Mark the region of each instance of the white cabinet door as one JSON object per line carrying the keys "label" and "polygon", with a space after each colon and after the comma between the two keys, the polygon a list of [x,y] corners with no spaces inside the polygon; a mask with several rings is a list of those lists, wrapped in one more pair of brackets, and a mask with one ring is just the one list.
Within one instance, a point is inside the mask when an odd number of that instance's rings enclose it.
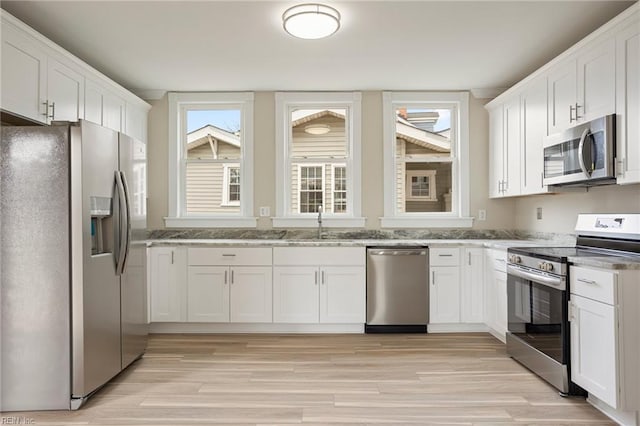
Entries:
{"label": "white cabinet door", "polygon": [[8,24],[2,23],[1,70],[1,105],[2,109],[38,122],[47,123],[47,94],[47,56],[35,43],[18,32]]}
{"label": "white cabinet door", "polygon": [[484,249],[480,248],[465,248],[463,256],[463,272],[460,287],[461,307],[460,318],[462,323],[480,323],[484,322]]}
{"label": "white cabinet door", "polygon": [[150,296],[151,300],[150,307],[150,318],[152,322],[179,322],[186,321],[186,250],[182,248],[166,247],[150,247],[149,252],[149,266]]}
{"label": "white cabinet door", "polygon": [[251,266],[239,267],[230,268],[231,277],[230,278],[231,285],[230,296],[230,318],[231,322],[240,322],[259,323],[272,322],[272,268],[263,266]]}
{"label": "white cabinet door", "polygon": [[91,80],[86,79],[85,84],[84,116],[85,120],[90,121],[97,124],[102,125],[102,121],[103,105],[102,107],[104,89],[100,86]]}
{"label": "white cabinet door", "polygon": [[147,110],[129,103],[126,104],[125,121],[125,133],[137,140],[146,141],[147,135]]}
{"label": "white cabinet door", "polygon": [[617,356],[616,349],[617,333],[615,307],[604,303],[594,301],[571,293],[571,379],[590,393],[614,408],[618,408],[617,385]]}
{"label": "white cabinet door", "polygon": [[460,272],[459,267],[439,266],[430,266],[431,278],[431,283],[429,296],[430,316],[430,323],[460,323]]}
{"label": "white cabinet door", "polygon": [[559,64],[548,76],[548,127],[549,135],[560,132],[575,124],[576,120],[576,114],[575,110],[577,94],[577,66],[575,58]]}
{"label": "white cabinet door", "polygon": [[640,118],[640,67],[640,27],[639,18],[636,14],[635,22],[619,33],[616,38],[616,92],[617,160],[616,169],[618,174],[617,183],[622,184],[640,183]]}
{"label": "white cabinet door", "polygon": [[507,302],[508,298],[507,293],[507,272],[494,271],[494,282],[496,310],[495,326],[494,330],[498,332],[500,336],[504,337],[506,335],[508,324],[508,309]]}
{"label": "white cabinet door", "polygon": [[520,98],[517,96],[511,100],[504,104],[504,130],[503,153],[504,157],[503,162],[504,178],[503,195],[508,196],[520,195],[520,175],[521,171],[520,164],[521,159],[520,156],[521,151],[520,146]]}
{"label": "white cabinet door", "polygon": [[521,166],[521,194],[525,195],[543,193],[548,191],[543,184],[543,145],[544,139],[547,135],[547,79],[543,76],[530,83],[523,91],[521,95]]}
{"label": "white cabinet door", "polygon": [[85,85],[84,78],[81,74],[53,59],[49,57],[48,62],[47,86],[48,88],[49,112],[49,122],[56,121],[77,121],[84,117],[84,89]]}
{"label": "white cabinet door", "polygon": [[121,131],[124,129],[125,101],[116,95],[107,91],[105,91],[103,95],[103,103],[102,124],[103,126],[117,131]]}
{"label": "white cabinet door", "polygon": [[490,133],[489,146],[490,155],[489,172],[489,193],[491,198],[502,197],[504,166],[503,147],[504,133],[503,106],[501,105],[489,111],[490,128],[489,129]]}
{"label": "white cabinet door", "polygon": [[229,322],[229,268],[222,266],[188,266],[188,288],[187,319],[190,322]]}
{"label": "white cabinet door", "polygon": [[577,89],[578,117],[579,121],[588,121],[604,115],[615,113],[615,70],[615,38],[609,38],[580,54],[577,59]]}
{"label": "white cabinet door", "polygon": [[335,266],[337,267],[320,267],[320,323],[365,323],[365,318],[366,295],[365,272],[364,267]]}
{"label": "white cabinet door", "polygon": [[319,278],[320,272],[318,267],[312,266],[307,267],[301,266],[282,266],[273,268],[273,314],[274,322],[279,323],[319,323]]}

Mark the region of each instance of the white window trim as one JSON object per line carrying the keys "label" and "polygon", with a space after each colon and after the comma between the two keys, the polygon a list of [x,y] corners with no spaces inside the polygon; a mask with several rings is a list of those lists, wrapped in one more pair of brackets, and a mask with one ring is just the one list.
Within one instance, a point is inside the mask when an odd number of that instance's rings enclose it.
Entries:
{"label": "white window trim", "polygon": [[[405,200],[412,201],[437,201],[436,192],[436,170],[406,170]],[[429,196],[416,196],[412,195],[411,186],[411,177],[427,177],[429,181]]]}
{"label": "white window trim", "polygon": [[[381,228],[414,228],[447,227],[458,228],[469,227],[473,226],[473,218],[469,216],[469,119],[468,92],[383,92],[384,184],[384,215],[380,220]],[[397,106],[420,106],[426,103],[456,104],[458,113],[457,127],[458,135],[458,143],[455,158],[452,164],[453,175],[452,192],[458,195],[456,199],[452,199],[452,212],[408,213],[400,213],[396,211],[395,161],[396,128],[395,111]]]}
{"label": "white window trim", "polygon": [[[253,126],[253,108],[254,94],[250,92],[209,92],[187,93],[170,92],[168,95],[169,109],[168,125],[169,131],[168,146],[168,171],[169,175],[168,216],[164,218],[166,227],[176,228],[191,227],[232,227],[255,228],[257,224],[257,218],[253,216],[253,141],[254,137]],[[242,133],[240,166],[241,170],[241,184],[244,183],[241,192],[241,210],[239,214],[193,215],[186,215],[184,211],[185,184],[181,150],[183,146],[182,140],[185,126],[184,113],[185,109],[197,109],[199,104],[204,108],[209,108],[213,105],[232,108],[239,108],[241,112]]]}
{"label": "white window trim", "polygon": [[325,168],[325,164],[317,163],[305,163],[303,164],[298,164],[297,190],[298,196],[298,210],[297,208],[299,214],[307,214],[300,212],[301,208],[301,185],[302,181],[301,170],[304,167],[319,167],[323,170],[321,171],[322,185],[322,203],[323,209],[326,209],[326,189]]}
{"label": "white window trim", "polygon": [[[286,184],[290,181],[289,152],[289,144],[291,137],[290,115],[291,108],[324,108],[331,107],[348,109],[346,125],[350,136],[349,153],[349,158],[341,163],[347,166],[347,212],[334,215],[329,212],[323,217],[323,224],[328,227],[365,227],[365,219],[361,215],[361,92],[276,92],[275,96],[276,136],[276,216],[272,218],[272,224],[274,228],[287,227],[318,227],[317,215],[309,213],[297,214],[290,213],[290,185]],[[315,163],[320,159],[314,159]]]}
{"label": "white window trim", "polygon": [[[346,164],[342,163],[335,163],[331,165],[331,179],[330,198],[329,203],[331,208],[330,212],[334,213],[335,203],[335,194],[337,191],[335,187],[336,183],[336,168],[340,167],[346,169]],[[348,194],[346,194],[347,198],[347,207],[348,205]],[[340,190],[339,192],[348,192]],[[343,214],[342,212],[338,214]]]}
{"label": "white window trim", "polygon": [[[230,181],[230,169],[235,168],[239,168],[242,166],[238,163],[224,163],[223,166],[223,186],[222,199],[221,206],[240,206],[240,201],[230,201],[229,197],[230,195],[229,189]],[[240,187],[240,194],[242,198],[242,176],[241,174]]]}

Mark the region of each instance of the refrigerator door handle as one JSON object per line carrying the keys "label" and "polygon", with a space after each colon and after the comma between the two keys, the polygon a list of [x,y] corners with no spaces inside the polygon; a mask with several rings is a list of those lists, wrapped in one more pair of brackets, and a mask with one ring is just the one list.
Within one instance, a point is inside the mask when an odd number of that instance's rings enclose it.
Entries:
{"label": "refrigerator door handle", "polygon": [[126,198],[124,186],[121,173],[116,170],[115,173],[115,177],[118,195],[119,205],[119,230],[118,253],[116,261],[116,275],[122,275],[126,256],[127,240],[126,229],[127,231],[126,223],[123,227],[123,218],[126,222],[126,213],[124,218],[122,213],[125,212],[127,207],[126,204]]}
{"label": "refrigerator door handle", "polygon": [[126,225],[125,226],[126,236],[125,253],[124,260],[122,264],[122,272],[124,272],[128,258],[129,253],[130,249],[131,237],[131,210],[130,195],[127,182],[126,176],[124,172],[120,171],[122,183],[124,191]]}

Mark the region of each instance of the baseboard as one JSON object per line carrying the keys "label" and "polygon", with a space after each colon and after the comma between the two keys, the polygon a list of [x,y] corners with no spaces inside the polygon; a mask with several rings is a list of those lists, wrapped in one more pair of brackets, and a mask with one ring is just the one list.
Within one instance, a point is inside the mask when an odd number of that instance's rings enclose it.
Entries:
{"label": "baseboard", "polygon": [[496,330],[492,328],[487,326],[488,330],[488,332],[503,343],[507,344],[506,343],[506,333],[497,331]]}
{"label": "baseboard", "polygon": [[590,394],[587,398],[587,402],[589,403],[608,417],[623,426],[640,426],[640,412],[624,412],[613,408],[596,397]]}
{"label": "baseboard", "polygon": [[428,324],[427,328],[429,333],[449,333],[476,332],[485,332],[490,331],[486,324],[482,323],[462,323],[458,324],[452,323],[454,324]]}
{"label": "baseboard", "polygon": [[271,323],[151,323],[149,331],[153,334],[172,333],[218,333],[222,334],[227,333],[352,333],[364,333],[364,324],[293,324]]}

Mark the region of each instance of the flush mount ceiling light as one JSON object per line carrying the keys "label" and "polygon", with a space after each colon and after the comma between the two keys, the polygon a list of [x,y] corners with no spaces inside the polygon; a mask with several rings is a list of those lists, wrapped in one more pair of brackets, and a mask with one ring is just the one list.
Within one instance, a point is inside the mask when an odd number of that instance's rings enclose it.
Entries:
{"label": "flush mount ceiling light", "polygon": [[329,133],[331,129],[329,125],[323,124],[311,124],[313,125],[309,125],[305,126],[304,131],[306,133],[314,135],[323,135]]}
{"label": "flush mount ceiling light", "polygon": [[306,39],[318,39],[330,36],[338,30],[340,26],[340,13],[335,9],[325,5],[314,3],[296,5],[290,8],[285,11],[282,17],[285,31],[295,37]]}

